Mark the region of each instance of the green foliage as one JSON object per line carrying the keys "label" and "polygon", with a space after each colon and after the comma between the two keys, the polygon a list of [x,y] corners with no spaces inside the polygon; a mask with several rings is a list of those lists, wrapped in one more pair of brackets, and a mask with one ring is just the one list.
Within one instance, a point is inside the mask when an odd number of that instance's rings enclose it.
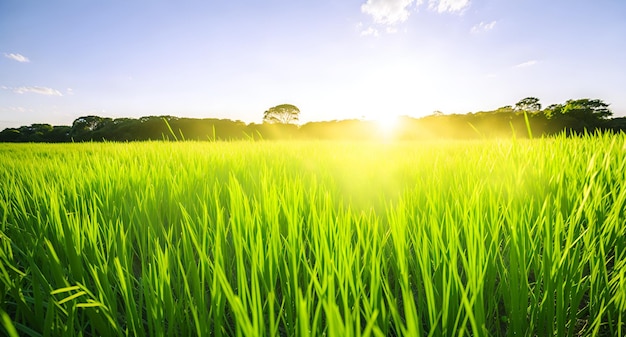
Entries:
{"label": "green foliage", "polygon": [[0,144],[0,334],[53,336],[268,336],[321,335],[344,336],[626,336],[626,290],[626,134],[545,139],[424,142],[197,142],[90,143],[56,145]]}
{"label": "green foliage", "polygon": [[545,116],[549,119],[555,119],[559,118],[563,115],[564,111],[563,110],[564,106],[561,104],[550,104],[544,111]]}
{"label": "green foliage", "polygon": [[563,108],[563,114],[572,116],[578,119],[588,121],[595,121],[608,118],[613,114],[608,107],[609,105],[598,99],[578,99],[576,100],[568,100]]}
{"label": "green foliage", "polygon": [[539,99],[535,97],[528,97],[521,100],[517,103],[515,105],[515,110],[528,112],[533,113],[539,112],[540,111],[542,106]]}
{"label": "green foliage", "polygon": [[606,119],[612,116],[612,112],[609,108],[609,105],[598,99],[579,99],[575,100],[569,100],[564,104],[555,104],[548,106],[543,114],[550,120],[552,124],[558,125],[563,129],[573,132],[581,133],[598,129],[621,129],[618,122],[612,123]]}
{"label": "green foliage", "polygon": [[70,128],[63,126],[52,126],[48,124],[33,124],[29,126],[23,126],[19,128],[8,128],[0,132],[0,142],[49,142],[53,143],[60,142],[67,142],[69,138]]}
{"label": "green foliage", "polygon": [[34,124],[17,128],[8,128],[0,132],[0,142],[69,142],[102,141],[191,140],[223,141],[228,140],[279,140],[284,139],[367,140],[393,139],[406,140],[441,139],[506,138],[527,138],[531,133],[537,136],[551,136],[565,132],[570,135],[598,132],[613,132],[626,131],[626,124],[619,118],[609,119],[612,113],[607,104],[597,99],[568,100],[565,104],[552,104],[542,111],[538,98],[528,97],[521,100],[513,107],[509,105],[490,111],[482,111],[474,113],[446,115],[439,111],[421,118],[400,117],[396,129],[383,132],[376,122],[360,120],[350,120],[310,122],[300,126],[293,123],[299,119],[299,109],[293,105],[285,104],[274,107],[265,112],[263,124],[250,124],[224,119],[199,119],[168,116],[147,116],[136,119],[130,118],[113,119],[96,116],[87,116],[76,119],[72,126],[51,126],[47,124]]}

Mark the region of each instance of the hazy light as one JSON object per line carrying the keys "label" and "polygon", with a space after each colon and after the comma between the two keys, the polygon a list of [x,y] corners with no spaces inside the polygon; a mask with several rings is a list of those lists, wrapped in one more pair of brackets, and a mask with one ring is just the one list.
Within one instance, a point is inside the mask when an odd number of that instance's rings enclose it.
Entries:
{"label": "hazy light", "polygon": [[384,115],[377,116],[374,120],[378,127],[382,136],[386,138],[390,137],[390,136],[394,135],[398,127],[399,122],[399,118],[395,115],[388,114]]}

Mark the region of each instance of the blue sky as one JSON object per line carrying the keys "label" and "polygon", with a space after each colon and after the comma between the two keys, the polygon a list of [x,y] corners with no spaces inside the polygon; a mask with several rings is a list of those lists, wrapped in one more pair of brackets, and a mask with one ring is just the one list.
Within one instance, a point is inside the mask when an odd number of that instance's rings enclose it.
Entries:
{"label": "blue sky", "polygon": [[123,0],[0,0],[0,129],[40,122],[69,125],[80,116],[134,117],[169,114],[182,117],[217,118],[260,122],[265,109],[288,102],[301,108],[301,122],[353,118],[373,119],[396,115],[422,116],[438,110],[448,113],[464,113],[512,105],[528,95],[540,98],[544,106],[574,98],[599,98],[610,104],[616,116],[626,116],[626,0],[319,0],[315,1],[277,0],[256,1],[230,0],[207,1]]}

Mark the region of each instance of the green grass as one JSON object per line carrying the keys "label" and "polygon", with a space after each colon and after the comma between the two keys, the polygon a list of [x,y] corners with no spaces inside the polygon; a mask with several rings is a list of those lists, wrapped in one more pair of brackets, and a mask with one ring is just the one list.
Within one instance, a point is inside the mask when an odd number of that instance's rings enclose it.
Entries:
{"label": "green grass", "polygon": [[100,143],[56,145],[0,144],[0,334],[43,336],[319,336],[427,336],[626,336],[626,135],[503,141],[379,143],[355,142],[194,142]]}

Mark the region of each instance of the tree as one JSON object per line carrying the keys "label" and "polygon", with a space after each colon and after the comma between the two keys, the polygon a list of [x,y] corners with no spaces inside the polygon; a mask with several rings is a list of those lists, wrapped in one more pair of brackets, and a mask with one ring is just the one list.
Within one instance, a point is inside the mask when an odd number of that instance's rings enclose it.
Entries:
{"label": "tree", "polygon": [[494,112],[506,113],[510,113],[514,111],[513,107],[509,105],[504,106],[500,107]]}
{"label": "tree", "polygon": [[547,119],[556,119],[562,116],[564,106],[561,104],[550,104],[543,112]]}
{"label": "tree", "polygon": [[604,103],[601,99],[590,99],[584,98],[586,99],[568,100],[563,109],[563,113],[574,117],[580,120],[592,122],[605,119],[612,115],[612,111],[608,108],[609,104]]}
{"label": "tree", "polygon": [[283,104],[271,108],[264,112],[263,121],[267,123],[290,124],[298,121],[299,117],[300,111],[296,106],[289,104]]}
{"label": "tree", "polygon": [[7,128],[1,131],[0,132],[0,142],[16,142],[20,141],[21,135],[20,131],[18,129],[14,128]]}
{"label": "tree", "polygon": [[80,141],[98,139],[93,137],[93,133],[106,127],[113,122],[111,118],[104,118],[97,116],[84,116],[78,118],[74,121],[72,125],[70,134],[73,139]]}
{"label": "tree", "polygon": [[47,136],[47,141],[50,142],[58,143],[63,142],[67,142],[71,140],[70,136],[71,128],[70,126],[54,126]]}
{"label": "tree", "polygon": [[526,97],[515,104],[515,110],[521,111],[532,112],[537,112],[541,110],[541,106],[540,101],[538,98],[534,97]]}
{"label": "tree", "polygon": [[612,111],[608,108],[609,104],[604,103],[601,99],[569,99],[565,104],[553,104],[547,107],[543,112],[547,119],[551,121],[551,124],[559,128],[576,132],[581,132],[585,130],[592,130],[601,127],[606,124],[606,119],[612,115]]}

